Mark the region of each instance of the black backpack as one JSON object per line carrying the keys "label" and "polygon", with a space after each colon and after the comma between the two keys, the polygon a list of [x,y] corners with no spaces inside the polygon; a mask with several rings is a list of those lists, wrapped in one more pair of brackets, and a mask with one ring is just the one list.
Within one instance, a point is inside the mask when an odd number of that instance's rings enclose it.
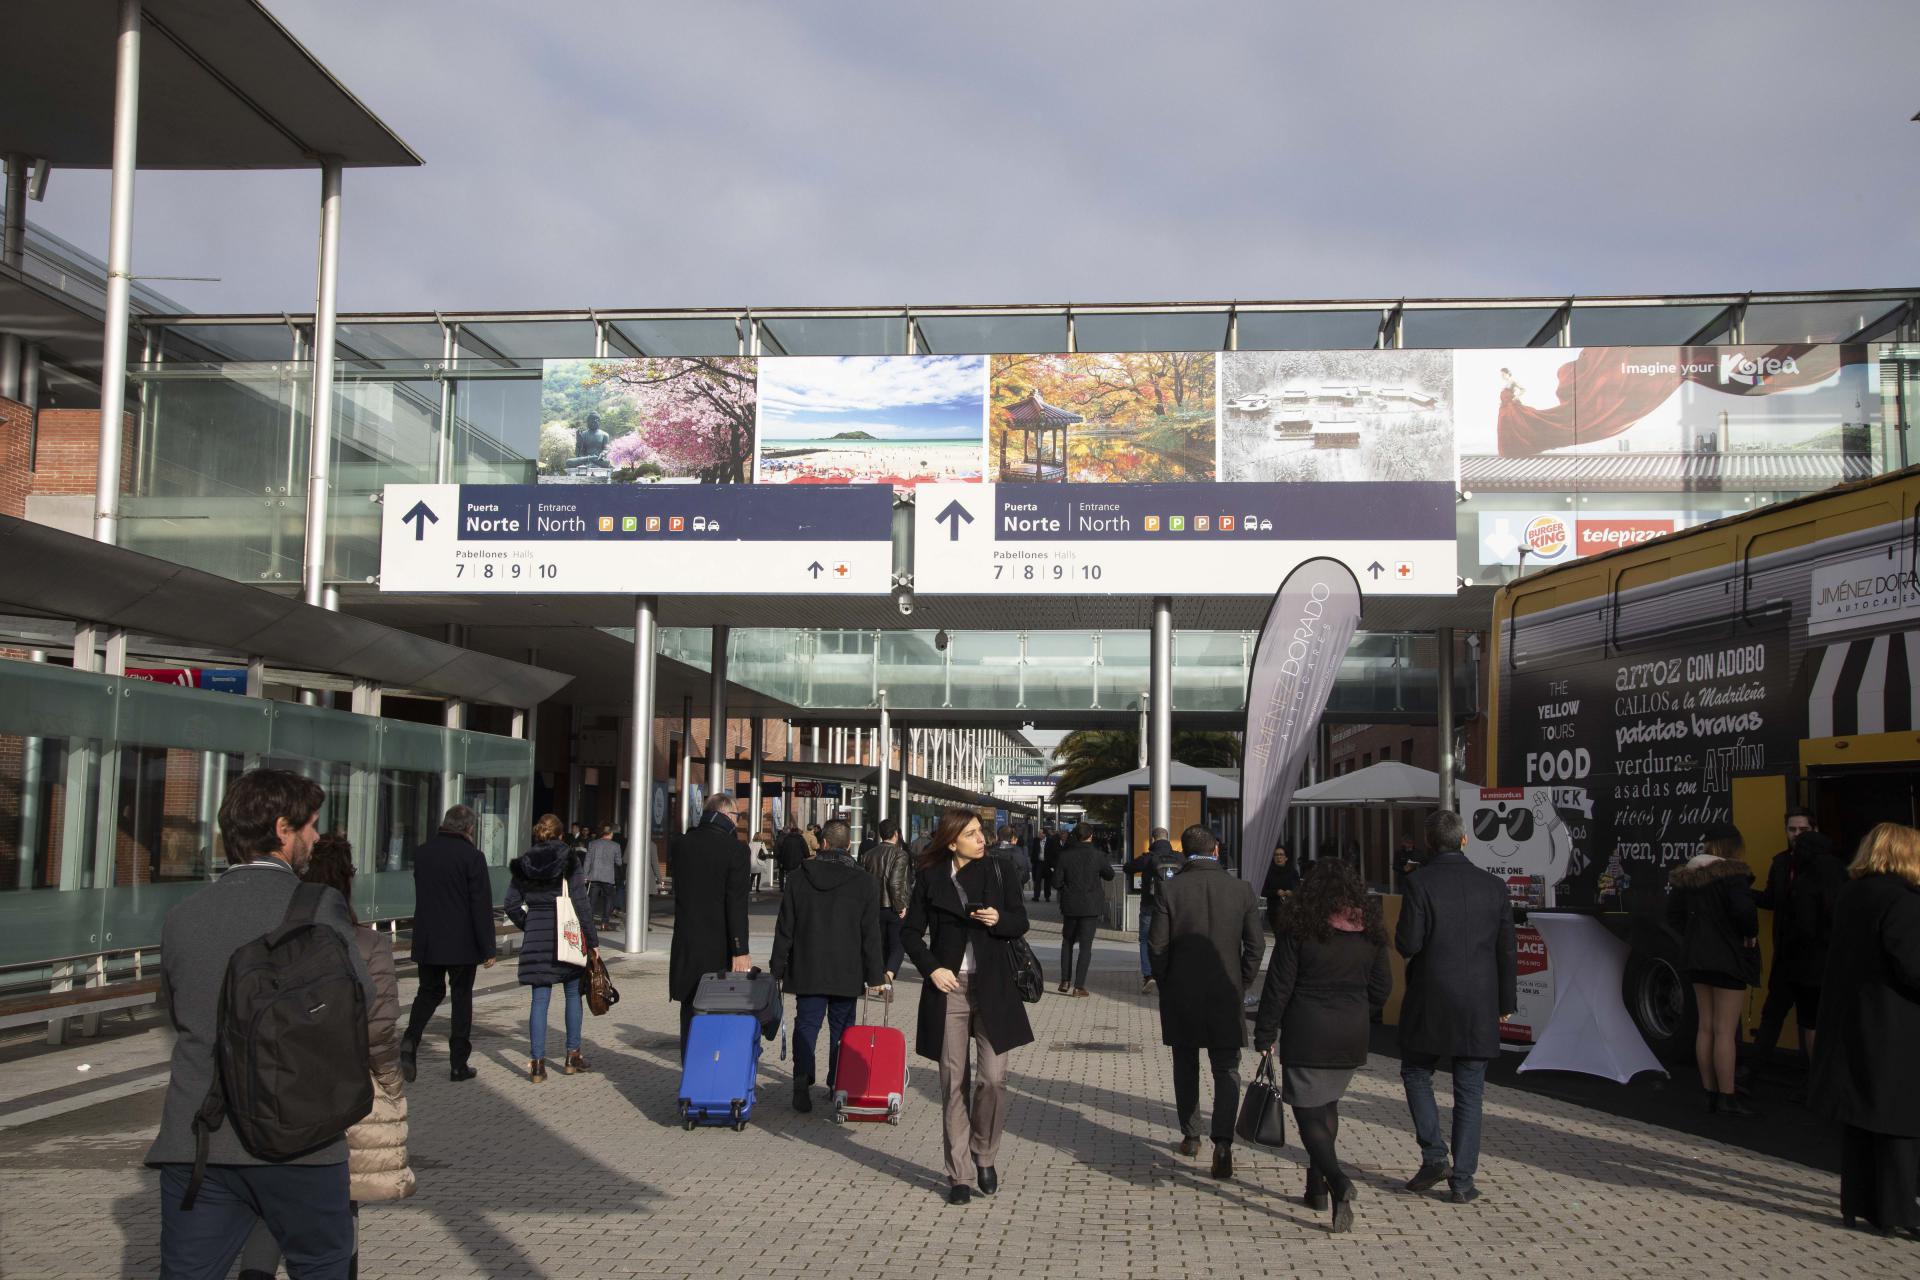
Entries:
{"label": "black backpack", "polygon": [[303,882],[296,890],[279,926],[232,952],[220,995],[216,1025],[215,1078],[193,1123],[197,1158],[181,1208],[191,1209],[204,1177],[210,1134],[229,1118],[243,1147],[258,1159],[271,1162],[289,1161],[332,1144],[372,1111],[366,996],[353,968],[348,942],[332,927],[315,921],[326,886]]}

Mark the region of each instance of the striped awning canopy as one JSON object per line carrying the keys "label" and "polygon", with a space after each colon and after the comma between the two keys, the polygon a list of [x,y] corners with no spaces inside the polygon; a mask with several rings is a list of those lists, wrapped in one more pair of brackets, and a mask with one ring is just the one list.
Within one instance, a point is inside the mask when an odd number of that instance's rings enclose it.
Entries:
{"label": "striped awning canopy", "polygon": [[1084,422],[1083,416],[1048,404],[1035,391],[1007,406],[1004,411],[1011,425],[1021,430],[1035,430],[1063,427]]}
{"label": "striped awning canopy", "polygon": [[1808,737],[1813,739],[1914,730],[1920,720],[1920,631],[1856,639],[1829,645],[1808,660],[1813,664],[1808,696]]}
{"label": "striped awning canopy", "polygon": [[1552,492],[1586,489],[1626,492],[1757,491],[1811,492],[1843,483],[1866,479],[1876,472],[1871,455],[1833,450],[1809,451],[1777,450],[1723,453],[1652,452],[1609,452],[1520,456],[1464,455],[1460,458],[1461,486],[1469,491]]}

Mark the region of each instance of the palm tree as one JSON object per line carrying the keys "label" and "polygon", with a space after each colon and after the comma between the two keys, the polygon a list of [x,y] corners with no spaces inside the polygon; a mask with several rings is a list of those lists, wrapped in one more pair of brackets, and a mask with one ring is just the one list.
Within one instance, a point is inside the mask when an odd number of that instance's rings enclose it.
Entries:
{"label": "palm tree", "polygon": [[[1053,750],[1059,780],[1053,799],[1058,804],[1080,787],[1138,768],[1138,734],[1132,730],[1089,729],[1071,732]],[[1171,742],[1172,759],[1199,768],[1238,767],[1240,760],[1239,735],[1220,731],[1176,731]],[[1118,797],[1086,800],[1088,814],[1101,822],[1117,822],[1125,804]]]}

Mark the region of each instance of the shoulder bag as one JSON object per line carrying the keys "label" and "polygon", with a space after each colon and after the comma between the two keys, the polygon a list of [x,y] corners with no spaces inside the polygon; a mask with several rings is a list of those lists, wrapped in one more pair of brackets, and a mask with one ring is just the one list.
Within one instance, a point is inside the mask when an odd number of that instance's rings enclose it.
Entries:
{"label": "shoulder bag", "polygon": [[[1015,986],[1023,1002],[1036,1005],[1041,999],[1045,988],[1045,976],[1041,965],[1024,936],[1008,940],[1008,950]],[[1007,888],[1009,868],[1003,859],[993,858],[993,864],[1004,894],[1008,892],[1016,895],[1020,892],[1017,882],[1010,892]]]}
{"label": "shoulder bag", "polygon": [[1247,1086],[1235,1130],[1236,1134],[1247,1141],[1267,1146],[1282,1147],[1286,1146],[1286,1128],[1283,1104],[1274,1069],[1276,1054],[1267,1054],[1262,1057],[1253,1079]]}

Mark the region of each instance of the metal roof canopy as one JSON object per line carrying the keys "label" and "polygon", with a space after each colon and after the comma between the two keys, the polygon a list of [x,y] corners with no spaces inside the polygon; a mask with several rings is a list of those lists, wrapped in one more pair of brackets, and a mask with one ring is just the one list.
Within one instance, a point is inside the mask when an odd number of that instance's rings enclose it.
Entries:
{"label": "metal roof canopy", "polygon": [[9,568],[0,578],[0,609],[39,616],[80,620],[140,634],[168,637],[237,654],[255,655],[285,666],[331,672],[381,684],[475,702],[520,707],[537,706],[571,681],[572,676],[472,651],[303,603],[293,598],[17,518],[0,515],[0,558]]}
{"label": "metal roof canopy", "polygon": [[[878,766],[862,764],[762,759],[761,775],[789,779],[831,781],[878,790],[880,783]],[[908,777],[908,789],[923,796],[976,808],[985,807],[1020,809],[1033,809],[1032,802],[1006,801],[990,794],[910,773]],[[728,769],[741,773],[752,773],[751,761],[745,758],[730,758],[727,764]],[[888,780],[889,794],[897,793],[900,783],[899,770],[890,770]],[[690,763],[703,768],[708,764],[707,756],[695,755]]]}
{"label": "metal roof canopy", "polygon": [[[325,157],[348,167],[417,166],[422,160],[303,47],[258,0],[143,0],[138,168],[190,170],[313,168]],[[0,42],[0,150],[45,160],[55,168],[107,168],[112,160],[117,6],[95,0],[10,0],[5,12],[6,39]]]}

